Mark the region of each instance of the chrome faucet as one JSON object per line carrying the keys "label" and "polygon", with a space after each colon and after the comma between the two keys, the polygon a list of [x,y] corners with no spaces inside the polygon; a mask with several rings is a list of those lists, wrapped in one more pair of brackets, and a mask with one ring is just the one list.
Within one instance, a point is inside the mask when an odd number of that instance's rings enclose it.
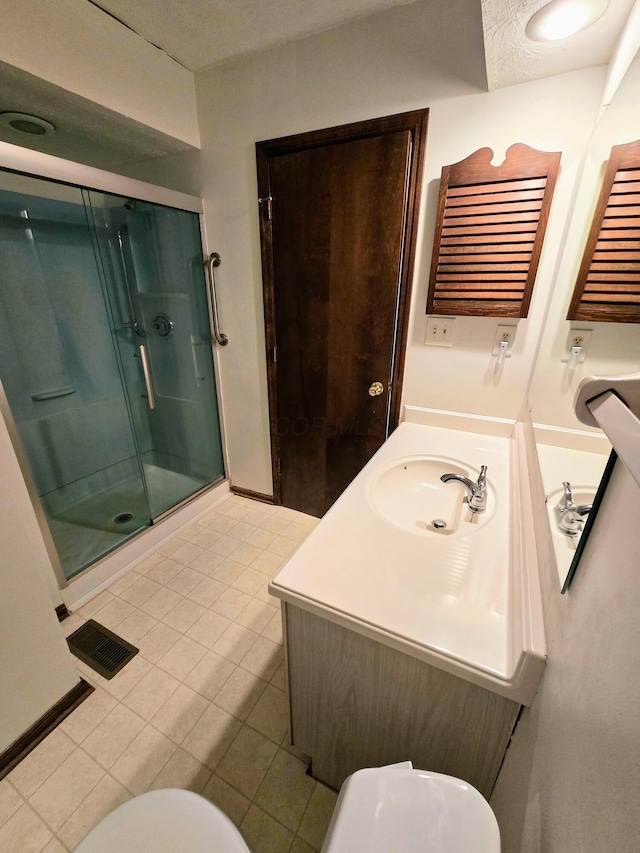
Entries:
{"label": "chrome faucet", "polygon": [[569,536],[575,536],[582,532],[584,521],[584,517],[592,510],[592,504],[576,505],[573,500],[571,485],[568,481],[563,481],[564,494],[556,506],[555,510],[558,520],[558,527],[560,531]]}
{"label": "chrome faucet", "polygon": [[441,476],[441,481],[445,483],[452,481],[460,482],[467,490],[469,511],[476,513],[482,513],[486,511],[486,502],[487,490],[486,477],[487,465],[482,465],[479,477],[475,483],[468,478],[458,474],[448,473]]}

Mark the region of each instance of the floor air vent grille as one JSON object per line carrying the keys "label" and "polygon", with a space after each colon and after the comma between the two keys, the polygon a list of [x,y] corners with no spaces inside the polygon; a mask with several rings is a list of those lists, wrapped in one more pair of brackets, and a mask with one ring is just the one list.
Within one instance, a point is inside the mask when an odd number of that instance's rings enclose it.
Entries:
{"label": "floor air vent grille", "polygon": [[138,649],[93,620],[89,620],[66,639],[73,654],[106,679],[110,679],[119,671],[138,653]]}

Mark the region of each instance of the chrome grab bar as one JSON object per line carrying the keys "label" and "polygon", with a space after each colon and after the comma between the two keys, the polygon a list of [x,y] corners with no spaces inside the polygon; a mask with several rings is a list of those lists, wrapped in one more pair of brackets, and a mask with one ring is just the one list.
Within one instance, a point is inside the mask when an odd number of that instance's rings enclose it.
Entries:
{"label": "chrome grab bar", "polygon": [[156,406],[155,395],[153,390],[151,373],[150,368],[147,351],[145,345],[140,345],[140,354],[142,365],[148,400],[149,409],[153,410]]}
{"label": "chrome grab bar", "polygon": [[128,303],[130,320],[122,323],[123,327],[133,329],[138,335],[142,336],[138,328],[138,323],[135,316],[135,312],[124,252],[122,235],[127,227],[125,224],[117,233],[117,237],[121,262],[125,284],[125,289]]}
{"label": "chrome grab bar", "polygon": [[221,256],[216,252],[212,252],[206,262],[207,266],[212,312],[213,331],[217,343],[221,346],[226,346],[229,341],[227,336],[220,331],[219,324],[214,268],[220,266],[221,262]]}

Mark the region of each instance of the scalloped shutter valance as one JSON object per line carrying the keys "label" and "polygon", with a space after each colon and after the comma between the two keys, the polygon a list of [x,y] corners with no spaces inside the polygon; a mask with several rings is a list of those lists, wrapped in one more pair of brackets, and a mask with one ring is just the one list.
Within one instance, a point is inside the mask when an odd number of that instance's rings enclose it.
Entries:
{"label": "scalloped shutter valance", "polygon": [[640,140],[612,148],[568,314],[566,319],[579,320],[640,323]]}
{"label": "scalloped shutter valance", "polygon": [[427,313],[508,317],[523,317],[527,315],[561,156],[560,152],[542,152],[517,142],[508,149],[505,161],[500,166],[491,166],[493,151],[489,148],[480,149],[458,163],[443,167],[442,172],[427,307]]}

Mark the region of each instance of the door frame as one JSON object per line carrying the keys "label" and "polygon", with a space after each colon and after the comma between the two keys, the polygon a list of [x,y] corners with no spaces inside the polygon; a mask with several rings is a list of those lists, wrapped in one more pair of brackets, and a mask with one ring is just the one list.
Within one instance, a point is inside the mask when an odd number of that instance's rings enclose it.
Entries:
{"label": "door frame", "polygon": [[263,141],[256,143],[257,176],[265,327],[265,336],[273,489],[275,504],[282,504],[282,484],[278,422],[276,326],[271,207],[271,192],[269,166],[270,158],[312,148],[400,132],[408,131],[411,135],[406,216],[399,284],[398,312],[393,354],[393,365],[389,411],[388,432],[393,431],[399,423],[410,305],[418,232],[418,228],[429,110],[429,108]]}

